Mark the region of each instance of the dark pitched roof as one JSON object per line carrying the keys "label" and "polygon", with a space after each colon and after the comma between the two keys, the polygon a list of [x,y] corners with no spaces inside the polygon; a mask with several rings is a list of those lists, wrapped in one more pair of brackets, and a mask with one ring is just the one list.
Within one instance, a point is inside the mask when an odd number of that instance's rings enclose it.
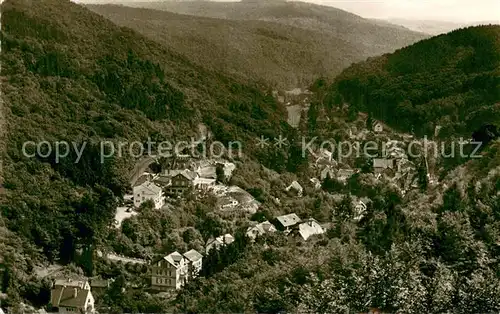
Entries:
{"label": "dark pitched roof", "polygon": [[287,227],[292,226],[297,224],[302,220],[294,213],[291,214],[280,216],[276,218],[283,227]]}
{"label": "dark pitched roof", "polygon": [[85,302],[88,296],[91,292],[88,290],[72,287],[58,286],[52,290],[51,299],[51,304],[56,307],[66,307],[85,308]]}
{"label": "dark pitched roof", "polygon": [[144,174],[140,176],[136,181],[134,185],[134,186],[138,186],[141,185],[146,182],[149,181],[149,177],[150,178],[149,174]]}

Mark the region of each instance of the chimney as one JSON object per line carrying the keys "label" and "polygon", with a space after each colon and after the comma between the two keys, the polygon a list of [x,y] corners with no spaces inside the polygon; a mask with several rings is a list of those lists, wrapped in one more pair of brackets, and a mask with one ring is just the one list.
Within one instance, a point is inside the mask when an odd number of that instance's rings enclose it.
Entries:
{"label": "chimney", "polygon": [[78,289],[76,288],[74,288],[74,291],[73,298],[76,298],[78,293]]}

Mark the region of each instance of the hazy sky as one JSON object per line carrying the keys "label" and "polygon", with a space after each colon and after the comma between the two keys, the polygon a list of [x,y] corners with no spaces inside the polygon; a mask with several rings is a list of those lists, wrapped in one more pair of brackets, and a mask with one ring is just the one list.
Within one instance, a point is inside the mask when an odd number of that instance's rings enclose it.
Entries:
{"label": "hazy sky", "polygon": [[364,17],[373,18],[394,18],[417,19],[432,19],[461,22],[484,21],[500,21],[500,0],[306,0],[309,2],[319,3],[336,7],[355,13]]}
{"label": "hazy sky", "polygon": [[[303,0],[303,1],[332,6],[369,18],[399,18],[421,20],[439,20],[457,22],[461,23],[465,22],[484,21],[496,21],[500,22],[500,0]],[[128,1],[135,2],[154,1],[152,0],[73,0],[79,2],[107,3],[116,2],[124,2]]]}

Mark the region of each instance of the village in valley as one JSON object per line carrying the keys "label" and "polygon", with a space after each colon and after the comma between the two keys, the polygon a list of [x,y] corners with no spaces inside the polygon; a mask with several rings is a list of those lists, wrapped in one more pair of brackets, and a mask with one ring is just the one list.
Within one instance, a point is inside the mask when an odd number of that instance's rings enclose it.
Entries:
{"label": "village in valley", "polygon": [[[257,200],[255,196],[234,183],[231,179],[241,165],[238,161],[221,159],[197,158],[183,155],[160,159],[153,158],[131,176],[130,194],[125,195],[116,211],[114,228],[119,231],[130,219],[141,217],[146,210],[175,213],[183,202],[205,203],[208,197],[215,203],[214,212],[225,219],[227,230],[222,229],[209,233],[205,240],[175,248],[170,251],[144,256],[128,256],[122,252],[115,252],[109,248],[97,249],[97,255],[108,262],[132,266],[143,278],[142,284],[128,284],[123,289],[145,289],[151,293],[172,297],[187,284],[203,274],[206,257],[235,243],[237,237],[232,231],[243,228],[248,245],[263,245],[261,239],[278,233],[293,244],[319,241],[334,225],[327,219],[319,220],[312,217],[301,216],[293,210],[293,202],[302,198],[307,194],[327,192],[338,204],[347,198],[346,191],[341,189],[336,190],[335,186],[349,186],[352,177],[357,176],[375,182],[383,182],[396,188],[404,195],[419,187],[419,168],[406,153],[408,142],[413,140],[413,136],[396,134],[381,122],[375,121],[368,124],[366,115],[361,115],[345,127],[344,140],[356,141],[377,140],[385,143],[383,154],[376,158],[366,159],[361,163],[354,157],[336,161],[334,152],[324,147],[314,147],[314,153],[309,158],[308,178],[284,178],[281,191],[276,190],[272,198],[272,207],[280,209],[281,215],[270,216],[261,210],[267,205]],[[108,289],[115,278],[77,278],[69,277],[54,278],[51,294],[51,305],[61,313],[73,313],[81,311],[94,312],[96,300]],[[286,105],[289,112],[289,124],[299,128],[300,121],[310,107],[311,92],[299,89],[286,92],[272,92],[278,101]],[[348,196],[353,210],[352,220],[358,222],[362,220],[372,200],[368,197]],[[425,175],[432,184],[428,161],[424,159]],[[184,239],[189,230],[184,227],[178,231]],[[328,117],[323,123],[329,123]]]}

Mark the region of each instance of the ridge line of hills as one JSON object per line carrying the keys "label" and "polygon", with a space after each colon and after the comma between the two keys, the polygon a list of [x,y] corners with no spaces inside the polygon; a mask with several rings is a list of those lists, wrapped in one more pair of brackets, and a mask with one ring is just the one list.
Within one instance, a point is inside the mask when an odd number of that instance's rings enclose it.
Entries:
{"label": "ridge line of hills", "polygon": [[[221,70],[249,81],[257,81],[283,89],[309,86],[316,78],[321,76],[331,79],[343,69],[353,63],[361,61],[369,57],[392,51],[427,37],[428,36],[397,27],[383,26],[347,12],[330,8],[335,14],[325,13],[315,5],[297,2],[289,2],[274,4],[192,2],[188,3],[153,3],[143,3],[127,4],[132,6],[96,5],[86,5],[92,10],[108,18],[119,25],[130,27],[154,40],[170,46],[186,55],[198,64]],[[205,7],[212,8],[198,12],[183,11],[182,6]],[[175,5],[181,6],[177,11]],[[221,13],[229,16],[221,17]]]}

